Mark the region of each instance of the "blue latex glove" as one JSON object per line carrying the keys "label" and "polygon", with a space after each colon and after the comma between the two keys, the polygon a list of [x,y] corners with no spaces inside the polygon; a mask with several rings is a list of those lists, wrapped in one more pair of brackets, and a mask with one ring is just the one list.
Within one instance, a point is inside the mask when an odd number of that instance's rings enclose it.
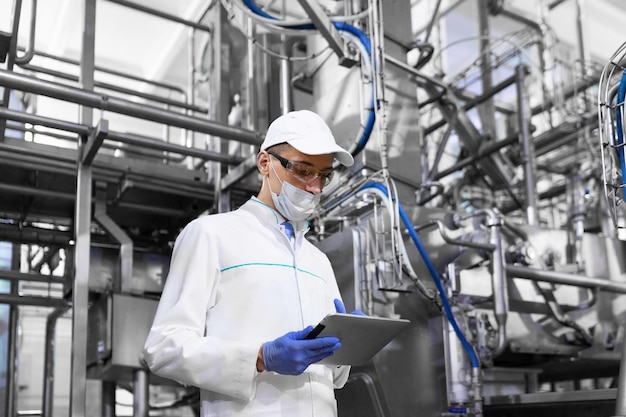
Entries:
{"label": "blue latex glove", "polygon": [[321,360],[333,354],[335,350],[341,347],[338,338],[333,336],[323,337],[307,340],[304,338],[312,331],[313,327],[309,326],[302,330],[288,333],[270,342],[267,342],[262,345],[262,353],[265,370],[272,371],[286,375],[298,375],[304,372],[308,366]]}
{"label": "blue latex glove", "polygon": [[[335,299],[334,302],[336,310],[337,313],[341,313],[345,314],[346,310],[344,305],[340,299]],[[354,311],[349,314],[352,314],[365,316],[367,315],[360,310],[354,310]]]}

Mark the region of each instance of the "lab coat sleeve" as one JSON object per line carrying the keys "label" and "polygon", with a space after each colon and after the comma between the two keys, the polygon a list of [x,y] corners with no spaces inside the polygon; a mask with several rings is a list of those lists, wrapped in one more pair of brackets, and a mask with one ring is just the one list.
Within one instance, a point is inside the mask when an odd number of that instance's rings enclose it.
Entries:
{"label": "lab coat sleeve", "polygon": [[212,306],[219,277],[219,269],[217,261],[217,242],[204,229],[197,220],[187,226],[176,241],[169,273],[153,323],[144,346],[144,357],[151,371],[160,376],[207,390],[246,400],[251,399],[255,393],[256,362],[259,344],[223,340],[205,336],[205,327],[207,311]]}
{"label": "lab coat sleeve", "polygon": [[339,389],[344,387],[348,379],[351,368],[350,366],[341,365],[336,367],[333,371],[333,381],[335,389]]}

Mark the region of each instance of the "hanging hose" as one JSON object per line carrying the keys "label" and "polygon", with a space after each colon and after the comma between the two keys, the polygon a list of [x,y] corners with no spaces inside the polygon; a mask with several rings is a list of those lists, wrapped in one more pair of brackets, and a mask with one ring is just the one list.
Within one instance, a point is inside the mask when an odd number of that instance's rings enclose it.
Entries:
{"label": "hanging hose", "polygon": [[[375,113],[374,92],[372,87],[371,94],[369,114],[365,125],[362,131],[361,137],[351,146],[350,151],[353,157],[357,156],[365,147],[372,133],[376,118]],[[344,22],[332,22],[333,26],[340,32],[345,32],[350,34],[359,40],[361,53],[366,52],[365,59],[371,60],[371,46],[370,41],[366,34],[356,27]],[[251,0],[242,0],[245,5],[254,13],[265,18],[279,21],[279,19],[265,12]],[[311,23],[306,24],[288,25],[286,28],[298,30],[313,30],[317,28]]]}
{"label": "hanging hose", "polygon": [[[445,314],[453,328],[463,347],[466,351],[472,364],[472,368],[480,368],[480,363],[476,354],[473,348],[461,330],[453,314],[443,285],[435,268],[412,225],[401,204],[398,205],[400,216],[412,239],[416,247],[423,259],[440,295]],[[372,182],[368,182],[360,189],[371,188],[375,188],[380,190],[388,197],[389,193],[386,187],[379,183]]]}
{"label": "hanging hose", "polygon": [[623,115],[624,101],[626,97],[626,70],[624,70],[619,86],[616,101],[616,114],[617,152],[619,157],[622,180],[622,185],[626,185],[626,161],[624,147],[624,138],[623,123],[622,119]]}

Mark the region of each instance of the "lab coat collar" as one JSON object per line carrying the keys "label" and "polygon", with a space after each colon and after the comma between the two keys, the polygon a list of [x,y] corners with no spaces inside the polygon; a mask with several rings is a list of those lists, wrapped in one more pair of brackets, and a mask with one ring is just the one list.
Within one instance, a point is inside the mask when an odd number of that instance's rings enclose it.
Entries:
{"label": "lab coat collar", "polygon": [[[282,215],[260,200],[256,197],[252,196],[241,208],[252,213],[264,223],[275,224],[280,228],[280,224],[286,220]],[[294,228],[294,230],[297,236],[306,233],[309,229],[310,223],[307,219],[302,221],[290,221]]]}

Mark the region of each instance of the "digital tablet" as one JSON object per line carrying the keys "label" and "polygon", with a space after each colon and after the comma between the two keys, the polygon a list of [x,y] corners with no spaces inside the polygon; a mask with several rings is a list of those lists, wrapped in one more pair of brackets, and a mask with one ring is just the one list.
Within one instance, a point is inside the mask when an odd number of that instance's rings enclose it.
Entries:
{"label": "digital tablet", "polygon": [[306,338],[311,339],[321,336],[334,336],[338,337],[342,346],[330,356],[318,362],[322,364],[343,365],[362,365],[370,361],[372,357],[400,333],[411,321],[404,319],[394,319],[350,314],[334,313],[326,316]]}

